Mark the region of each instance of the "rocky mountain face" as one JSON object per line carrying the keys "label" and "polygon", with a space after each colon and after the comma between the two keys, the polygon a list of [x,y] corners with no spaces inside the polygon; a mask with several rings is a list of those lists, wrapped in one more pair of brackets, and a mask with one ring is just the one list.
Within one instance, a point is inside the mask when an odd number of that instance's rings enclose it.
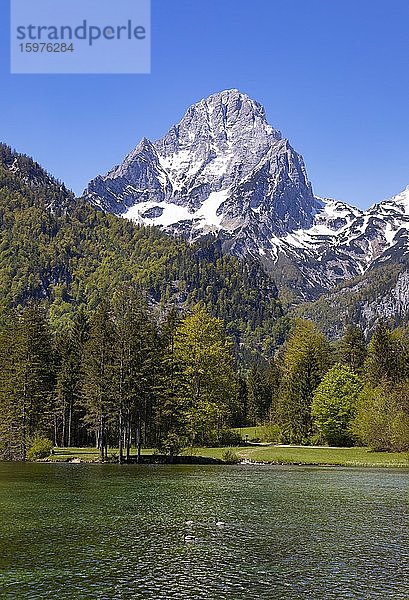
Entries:
{"label": "rocky mountain face", "polygon": [[88,202],[101,209],[147,225],[156,225],[171,233],[181,234],[191,241],[211,233],[221,240],[225,252],[241,257],[251,256],[258,259],[274,277],[288,301],[313,299],[340,283],[363,274],[380,265],[399,260],[408,249],[409,221],[409,187],[399,195],[362,211],[339,201],[315,197],[307,175],[303,159],[283,136],[268,123],[263,106],[237,90],[227,90],[211,96],[190,107],[180,122],[158,141],[152,142],[144,138],[119,166],[91,181],[84,192]]}
{"label": "rocky mountain face", "polygon": [[338,287],[324,294],[315,301],[302,303],[292,309],[292,314],[314,321],[330,338],[335,339],[342,336],[345,325],[351,323],[358,324],[369,338],[379,320],[386,321],[390,327],[394,327],[407,324],[409,320],[409,259],[403,259],[398,262],[379,266],[369,270],[363,275],[347,281]]}

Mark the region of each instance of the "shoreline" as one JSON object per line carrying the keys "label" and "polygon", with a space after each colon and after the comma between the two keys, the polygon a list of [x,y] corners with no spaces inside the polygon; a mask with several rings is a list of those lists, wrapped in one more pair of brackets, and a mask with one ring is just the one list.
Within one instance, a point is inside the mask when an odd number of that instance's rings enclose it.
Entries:
{"label": "shoreline", "polygon": [[237,447],[211,448],[206,447],[190,449],[176,456],[171,460],[169,456],[157,454],[151,449],[145,449],[142,453],[138,463],[136,455],[131,455],[131,461],[119,463],[117,451],[113,448],[107,461],[102,462],[95,448],[55,448],[53,455],[34,462],[49,463],[119,465],[221,465],[262,466],[266,465],[289,466],[355,467],[366,468],[409,468],[409,453],[376,452],[364,447],[341,448],[316,446],[280,446],[266,445],[262,446],[245,445]]}

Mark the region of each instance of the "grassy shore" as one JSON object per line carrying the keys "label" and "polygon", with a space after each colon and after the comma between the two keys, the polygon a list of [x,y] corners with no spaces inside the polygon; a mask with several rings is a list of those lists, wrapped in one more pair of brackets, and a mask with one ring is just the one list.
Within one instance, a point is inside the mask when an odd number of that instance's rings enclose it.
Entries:
{"label": "grassy shore", "polygon": [[[242,460],[257,462],[277,464],[333,465],[346,466],[402,467],[409,467],[409,453],[372,452],[368,448],[358,447],[351,448],[309,447],[302,447],[272,446],[265,446],[248,446],[231,449]],[[194,451],[202,456],[216,458],[222,458],[226,448],[201,448]]]}
{"label": "grassy shore", "polygon": [[[195,448],[184,452],[184,456],[202,457],[212,459],[223,459],[227,449],[235,454],[239,460],[273,464],[318,465],[385,467],[409,467],[409,453],[373,452],[363,447],[346,448],[279,446],[262,445],[253,447],[249,445],[232,448]],[[65,461],[98,462],[99,458],[98,450],[91,448],[55,448],[54,453],[48,460],[55,461]],[[143,449],[143,455],[153,455],[153,449]],[[117,450],[113,449],[108,453],[113,460],[117,454]]]}

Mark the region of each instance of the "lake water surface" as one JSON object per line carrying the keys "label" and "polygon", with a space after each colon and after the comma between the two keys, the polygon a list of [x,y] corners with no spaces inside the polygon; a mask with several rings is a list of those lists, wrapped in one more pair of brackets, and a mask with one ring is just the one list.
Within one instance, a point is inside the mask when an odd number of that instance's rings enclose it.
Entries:
{"label": "lake water surface", "polygon": [[[22,464],[0,463],[0,599],[79,599],[282,600],[378,599],[409,600],[409,470],[255,466],[130,466],[71,464]],[[187,535],[196,539],[186,541]]]}

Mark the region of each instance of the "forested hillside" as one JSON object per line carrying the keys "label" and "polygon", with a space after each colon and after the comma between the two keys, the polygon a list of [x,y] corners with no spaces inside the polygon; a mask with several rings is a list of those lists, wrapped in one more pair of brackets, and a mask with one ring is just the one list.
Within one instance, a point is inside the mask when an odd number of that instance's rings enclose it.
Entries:
{"label": "forested hillside", "polygon": [[3,312],[12,307],[21,307],[33,300],[42,302],[48,308],[52,329],[61,331],[72,321],[77,310],[82,305],[92,313],[103,299],[108,299],[122,286],[130,286],[146,296],[149,304],[154,307],[161,319],[172,306],[185,311],[201,300],[212,314],[222,319],[235,340],[236,351],[241,347],[241,356],[260,353],[269,354],[282,336],[281,329],[286,324],[276,323],[282,315],[275,285],[256,262],[243,262],[222,254],[219,246],[208,238],[190,247],[185,241],[165,235],[155,228],[135,226],[128,221],[99,211],[77,199],[61,184],[45,173],[38,164],[2,145],[0,149],[0,305]]}
{"label": "forested hillside", "polygon": [[396,263],[376,266],[361,276],[353,279],[337,287],[329,293],[323,294],[317,301],[301,304],[293,310],[293,314],[312,320],[323,331],[332,339],[340,338],[345,327],[351,323],[358,325],[363,329],[365,335],[369,340],[379,320],[386,321],[392,328],[404,325],[408,322],[409,310],[409,263],[406,256],[402,256]]}

